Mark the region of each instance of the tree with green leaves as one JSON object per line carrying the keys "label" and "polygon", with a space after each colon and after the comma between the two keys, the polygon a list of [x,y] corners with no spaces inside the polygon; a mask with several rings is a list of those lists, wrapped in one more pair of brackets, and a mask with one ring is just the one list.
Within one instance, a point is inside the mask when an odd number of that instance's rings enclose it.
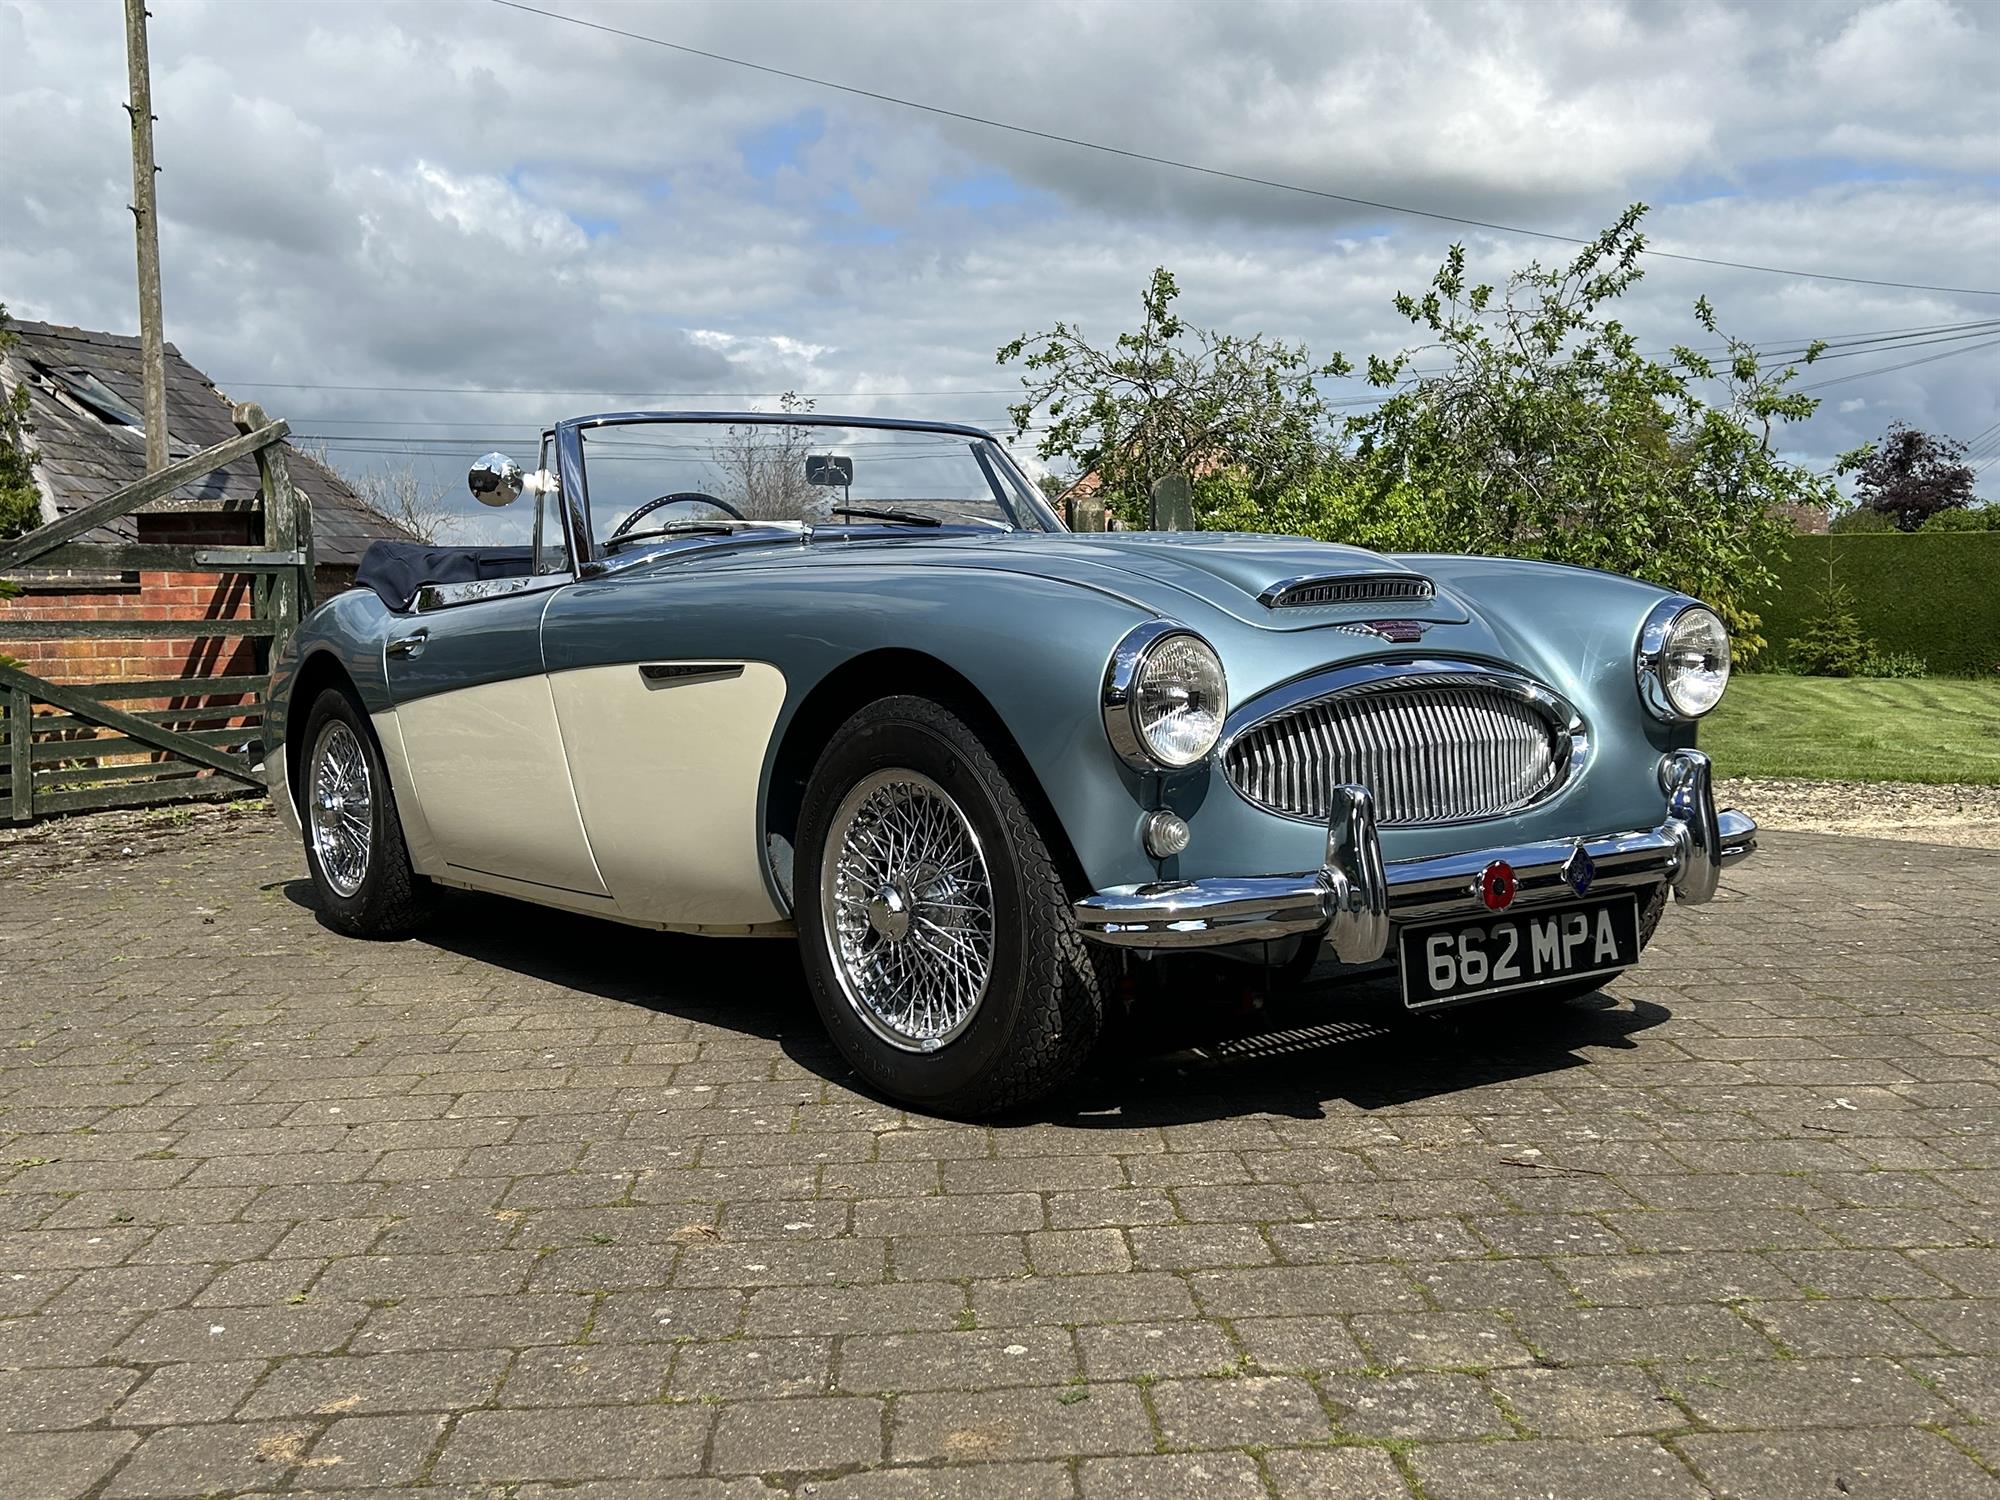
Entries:
{"label": "tree with green leaves", "polygon": [[1939,510],[1926,520],[1918,530],[1926,533],[1947,532],[2000,532],[2000,503],[1987,502]]}
{"label": "tree with green leaves", "polygon": [[1775,434],[1810,415],[1817,403],[1791,387],[1796,369],[1764,367],[1750,345],[1722,333],[1706,299],[1695,303],[1695,320],[1720,353],[1677,347],[1664,359],[1646,355],[1615,312],[1618,298],[1639,280],[1644,205],[1635,205],[1566,264],[1551,269],[1533,262],[1499,289],[1469,280],[1464,248],[1455,244],[1423,294],[1397,296],[1394,306],[1418,333],[1415,343],[1392,357],[1370,358],[1364,375],[1384,396],[1376,410],[1348,420],[1340,443],[1316,472],[1271,502],[1226,483],[1213,486],[1204,525],[1283,530],[1388,550],[1473,552],[1555,560],[1639,576],[1703,599],[1723,613],[1745,658],[1763,646],[1749,602],[1770,585],[1788,533],[1782,507],[1830,508],[1837,496],[1831,481],[1779,456]]}
{"label": "tree with green leaves", "polygon": [[[10,392],[0,386],[0,540],[16,536],[41,525],[39,492],[32,471],[37,456],[29,442],[33,429],[29,416],[29,393],[25,385],[18,385]],[[10,330],[6,307],[0,303],[0,356],[4,356],[19,340]],[[7,592],[7,585],[0,580],[0,596]]]}
{"label": "tree with green leaves", "polygon": [[1196,477],[1228,470],[1254,495],[1270,497],[1317,465],[1329,435],[1327,414],[1314,380],[1350,369],[1340,357],[1316,365],[1303,345],[1192,328],[1173,309],[1180,290],[1171,272],[1159,267],[1143,293],[1141,326],[1104,345],[1090,343],[1079,326],[1060,321],[1044,332],[1023,335],[996,351],[999,364],[1022,363],[1023,397],[1009,409],[1018,436],[1040,410],[1049,421],[1036,449],[1041,458],[1095,477],[1109,508],[1133,523],[1143,523],[1153,481],[1173,472]]}
{"label": "tree with green leaves", "polygon": [[1798,672],[1816,676],[1849,677],[1865,675],[1869,664],[1879,653],[1875,643],[1862,631],[1851,591],[1835,575],[1833,558],[1829,553],[1825,585],[1815,590],[1814,609],[1786,648],[1787,664]]}

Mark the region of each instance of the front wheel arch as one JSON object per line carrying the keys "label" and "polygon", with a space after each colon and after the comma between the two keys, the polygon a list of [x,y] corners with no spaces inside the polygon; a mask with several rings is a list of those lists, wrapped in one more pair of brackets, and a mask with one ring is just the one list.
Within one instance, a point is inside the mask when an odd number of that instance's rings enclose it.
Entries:
{"label": "front wheel arch", "polygon": [[886,648],[855,656],[828,674],[807,694],[787,723],[771,766],[764,793],[760,840],[768,851],[773,836],[796,846],[805,787],[820,753],[837,729],[870,703],[893,697],[924,697],[952,711],[977,733],[995,759],[1006,769],[1036,822],[1073,898],[1090,891],[1081,862],[1035,771],[1001,717],[976,685],[941,659],[909,648]]}
{"label": "front wheel arch", "polygon": [[[872,701],[842,726],[817,759],[802,816],[798,872],[799,950],[816,1007],[840,1051],[866,1081],[891,1098],[970,1119],[1022,1107],[1061,1084],[1080,1066],[1102,1033],[1109,981],[1104,954],[1081,936],[1064,895],[1064,877],[1019,789],[979,733],[949,709],[928,698],[897,694]],[[893,802],[877,815],[894,821],[894,801],[915,799],[932,805],[898,834],[843,843],[842,817],[860,816],[885,793]],[[953,948],[984,967],[978,993],[962,1013],[939,1015],[926,999],[964,1000],[965,990],[947,982]],[[864,895],[880,880],[881,904],[858,929],[837,913],[836,889]],[[945,955],[943,964],[892,956],[905,944]],[[944,949],[918,931],[920,926],[949,938]],[[865,859],[859,872],[847,865],[842,849]],[[888,993],[871,994],[870,974],[882,978]]]}

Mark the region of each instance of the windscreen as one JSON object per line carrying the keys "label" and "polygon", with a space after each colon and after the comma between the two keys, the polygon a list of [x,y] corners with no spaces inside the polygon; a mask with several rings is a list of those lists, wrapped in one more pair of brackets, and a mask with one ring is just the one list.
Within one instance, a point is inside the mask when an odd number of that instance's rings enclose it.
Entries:
{"label": "windscreen", "polygon": [[586,428],[582,435],[591,529],[600,547],[617,536],[705,521],[949,525],[988,529],[1053,529],[1049,514],[996,445],[985,438],[912,429],[856,427],[809,421],[735,422],[634,422]]}

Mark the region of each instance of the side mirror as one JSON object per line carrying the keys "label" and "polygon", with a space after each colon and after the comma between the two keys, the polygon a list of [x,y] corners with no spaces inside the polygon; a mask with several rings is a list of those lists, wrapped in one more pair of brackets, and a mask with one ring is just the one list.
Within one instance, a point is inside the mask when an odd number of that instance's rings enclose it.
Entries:
{"label": "side mirror", "polygon": [[520,466],[504,454],[492,451],[479,459],[468,470],[467,483],[472,496],[482,504],[492,507],[504,507],[518,498],[523,491],[524,477]]}
{"label": "side mirror", "polygon": [[806,481],[810,484],[831,487],[852,486],[854,465],[851,457],[824,455],[812,455],[805,459],[804,472]]}

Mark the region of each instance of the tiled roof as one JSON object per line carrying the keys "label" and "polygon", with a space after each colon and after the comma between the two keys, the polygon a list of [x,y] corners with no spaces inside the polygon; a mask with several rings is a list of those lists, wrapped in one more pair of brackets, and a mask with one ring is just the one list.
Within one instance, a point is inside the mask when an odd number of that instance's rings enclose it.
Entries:
{"label": "tiled roof", "polygon": [[[19,339],[4,360],[6,386],[25,382],[31,391],[32,444],[40,455],[36,474],[53,498],[57,517],[94,502],[144,474],[144,439],[139,429],[107,420],[67,393],[53,372],[85,371],[136,411],[143,408],[140,342],[136,337],[17,320],[8,326]],[[290,478],[312,507],[316,564],[352,568],[373,539],[410,539],[410,532],[365,505],[338,476],[288,444],[286,448]],[[229,399],[169,343],[164,353],[170,454],[176,459],[235,436]],[[255,459],[247,457],[176,492],[158,508],[254,510],[261,501]],[[129,515],[86,535],[84,541],[132,540],[137,528]]]}

